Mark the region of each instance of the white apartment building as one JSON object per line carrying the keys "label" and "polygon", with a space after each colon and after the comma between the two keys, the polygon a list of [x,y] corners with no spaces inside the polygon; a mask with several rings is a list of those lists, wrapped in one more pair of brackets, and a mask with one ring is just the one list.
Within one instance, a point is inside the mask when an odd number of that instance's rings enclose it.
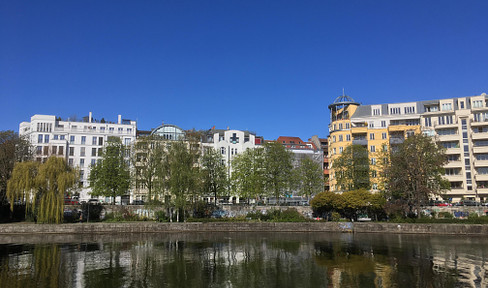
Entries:
{"label": "white apartment building", "polygon": [[[229,177],[232,175],[232,161],[235,156],[249,149],[253,149],[259,147],[263,144],[263,138],[250,131],[212,129],[205,133],[202,140],[202,144],[203,148],[211,148],[215,149],[221,153],[223,158],[223,164],[225,164],[227,168],[227,173]],[[230,196],[229,201],[238,203],[238,197],[234,196]]]}
{"label": "white apartment building", "polygon": [[[119,114],[117,122],[104,121],[103,117],[100,121],[92,118],[91,111],[88,116],[80,120],[74,119],[63,120],[59,117],[52,115],[35,115],[31,117],[30,122],[22,122],[19,126],[19,135],[28,137],[35,150],[34,155],[35,160],[41,162],[46,161],[48,157],[53,156],[64,157],[70,166],[78,168],[80,172],[79,187],[80,201],[86,201],[91,198],[88,180],[91,165],[95,164],[99,160],[103,148],[108,138],[112,136],[119,137],[124,145],[130,145],[136,138],[136,132],[137,128],[136,121],[123,119]],[[100,199],[103,200],[108,202],[108,199]],[[120,202],[121,198],[116,200]]]}

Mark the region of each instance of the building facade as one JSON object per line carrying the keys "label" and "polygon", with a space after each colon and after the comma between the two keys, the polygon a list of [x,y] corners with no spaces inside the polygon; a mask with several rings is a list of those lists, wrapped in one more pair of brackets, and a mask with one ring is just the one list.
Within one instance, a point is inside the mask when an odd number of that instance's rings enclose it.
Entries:
{"label": "building facade", "polygon": [[100,121],[93,118],[90,111],[89,116],[84,117],[80,120],[74,119],[69,119],[63,120],[59,117],[52,115],[35,115],[31,117],[30,122],[22,122],[19,126],[19,135],[27,137],[34,148],[34,160],[41,162],[46,161],[48,157],[52,156],[63,157],[71,167],[78,168],[80,172],[79,185],[79,197],[80,201],[87,201],[90,197],[90,190],[88,180],[91,165],[93,165],[99,160],[108,137],[119,137],[124,145],[130,145],[136,138],[137,125],[135,121],[124,119],[119,114],[117,122],[104,121],[103,117]]}
{"label": "building facade", "polygon": [[367,105],[361,105],[346,95],[339,96],[329,107],[331,118],[329,128],[329,154],[332,167],[330,175],[331,191],[340,191],[335,180],[333,162],[342,152],[347,145],[356,144],[367,146],[371,165],[371,181],[373,190],[380,189],[376,171],[379,169],[378,160],[381,151],[401,143],[410,135],[417,133],[422,133],[436,138],[446,149],[448,162],[445,166],[445,178],[451,183],[451,190],[446,192],[445,197],[457,202],[462,198],[481,201],[486,201],[488,197],[488,96],[484,93],[480,95],[437,100],[387,104]]}

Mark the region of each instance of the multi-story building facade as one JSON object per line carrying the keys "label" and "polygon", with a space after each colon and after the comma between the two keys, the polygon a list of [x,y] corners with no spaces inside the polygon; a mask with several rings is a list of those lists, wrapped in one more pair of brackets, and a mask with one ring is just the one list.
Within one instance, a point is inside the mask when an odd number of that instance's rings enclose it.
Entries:
{"label": "multi-story building facade", "polygon": [[286,149],[292,153],[293,157],[292,161],[295,168],[300,166],[300,161],[306,157],[321,165],[322,167],[324,159],[323,151],[312,142],[305,142],[298,137],[281,136],[275,141],[283,145]]}
{"label": "multi-story building facade", "polygon": [[485,201],[488,196],[488,97],[484,92],[482,95],[438,100],[374,105],[361,105],[346,95],[339,96],[329,107],[331,116],[329,128],[329,151],[332,167],[330,175],[331,191],[340,191],[335,180],[333,162],[342,152],[347,145],[356,144],[367,146],[371,163],[371,181],[373,190],[380,189],[377,175],[379,152],[392,146],[402,143],[407,136],[417,133],[422,133],[436,138],[446,149],[448,162],[445,166],[445,178],[451,183],[451,190],[444,195],[456,202],[462,198]]}
{"label": "multi-story building facade", "polygon": [[329,154],[328,145],[328,139],[324,138],[319,138],[316,134],[309,139],[309,143],[310,142],[314,143],[314,145],[323,151],[323,162],[324,180],[325,178],[324,184],[324,188],[325,192],[330,190],[329,183],[328,179],[329,179],[330,168],[329,167],[329,159],[328,152]]}
{"label": "multi-story building facade", "polygon": [[19,135],[28,137],[35,150],[34,155],[35,160],[41,162],[46,161],[48,157],[52,156],[63,157],[70,166],[78,168],[80,172],[79,185],[80,201],[85,201],[89,199],[91,190],[89,187],[88,179],[91,165],[95,164],[100,158],[102,150],[108,138],[112,136],[120,138],[125,145],[129,145],[135,140],[137,127],[136,121],[123,119],[119,114],[117,122],[110,122],[103,119],[99,121],[92,118],[91,111],[88,116],[80,120],[74,119],[63,120],[59,117],[52,115],[35,115],[31,117],[30,122],[22,122],[19,126]]}

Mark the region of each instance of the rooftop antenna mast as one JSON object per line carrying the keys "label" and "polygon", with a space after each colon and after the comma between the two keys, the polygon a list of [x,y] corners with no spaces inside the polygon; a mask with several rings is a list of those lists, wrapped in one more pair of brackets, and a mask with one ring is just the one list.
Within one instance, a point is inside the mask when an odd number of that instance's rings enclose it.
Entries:
{"label": "rooftop antenna mast", "polygon": [[343,87],[343,92],[342,96],[345,96],[345,89]]}

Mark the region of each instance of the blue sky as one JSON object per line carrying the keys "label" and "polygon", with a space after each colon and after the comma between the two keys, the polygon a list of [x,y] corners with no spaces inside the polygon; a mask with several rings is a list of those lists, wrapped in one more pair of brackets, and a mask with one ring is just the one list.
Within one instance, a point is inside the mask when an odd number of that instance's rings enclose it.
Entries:
{"label": "blue sky", "polygon": [[12,1],[2,0],[0,5],[0,99],[3,108],[0,113],[0,130],[18,130],[18,124],[36,114],[52,114],[63,117],[84,116],[91,110],[95,117],[114,121],[119,113],[125,118],[138,120],[138,129],[148,130],[166,122],[187,129],[231,128],[255,131],[267,139],[275,139],[279,136],[298,136],[305,140],[313,135],[326,136],[329,117],[327,106],[345,89],[347,95],[364,104],[402,102],[477,95],[488,90],[488,1],[248,1],[185,1],[181,0],[153,1]]}

